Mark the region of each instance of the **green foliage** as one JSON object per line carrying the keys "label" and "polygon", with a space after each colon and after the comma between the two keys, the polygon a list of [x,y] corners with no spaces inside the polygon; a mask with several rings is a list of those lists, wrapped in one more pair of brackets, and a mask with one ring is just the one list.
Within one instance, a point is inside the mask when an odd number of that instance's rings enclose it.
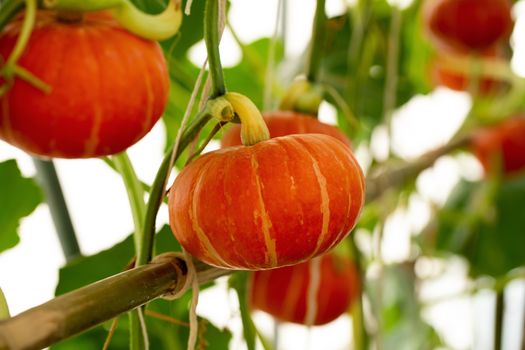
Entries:
{"label": "green foliage", "polygon": [[475,183],[463,181],[457,185],[445,206],[440,212],[437,220],[436,249],[441,252],[458,254],[466,258],[470,264],[470,274],[475,277],[485,275],[498,278],[503,276],[512,269],[525,265],[525,256],[522,251],[525,244],[525,217],[523,213],[523,202],[525,198],[525,175],[502,181],[497,188],[496,193],[489,196],[481,196],[477,194],[483,194],[489,184],[485,182],[479,182]]}
{"label": "green foliage", "polygon": [[33,179],[23,177],[19,170],[15,160],[8,160],[0,163],[0,252],[15,246],[19,241],[18,229],[21,219],[31,214],[36,207],[40,204],[43,198],[42,193],[40,188]]}
{"label": "green foliage", "polygon": [[[358,8],[354,8],[354,16],[345,15],[332,18],[327,24],[327,31],[325,49],[326,54],[323,60],[322,80],[337,89],[347,102],[361,124],[359,133],[353,136],[354,140],[368,139],[373,128],[383,122],[384,108],[383,104],[388,56],[388,39],[392,12],[385,0],[372,2],[370,12],[360,13]],[[415,95],[428,93],[430,89],[427,71],[427,66],[431,52],[428,42],[423,36],[419,19],[419,3],[415,2],[412,6],[402,11],[398,67],[398,81],[396,95],[396,106],[402,105]],[[349,133],[350,128],[342,113],[339,113],[339,125]]]}
{"label": "green foliage", "polygon": [[[375,299],[372,305],[382,305],[381,313],[384,338],[384,348],[405,350],[416,349],[433,349],[438,347],[441,343],[436,331],[421,318],[420,308],[415,291],[415,285],[416,281],[412,264],[406,264],[392,265],[385,267],[383,280],[380,285],[377,280],[371,282],[368,286],[369,290],[368,295]],[[381,289],[382,303],[378,303],[378,289]]]}

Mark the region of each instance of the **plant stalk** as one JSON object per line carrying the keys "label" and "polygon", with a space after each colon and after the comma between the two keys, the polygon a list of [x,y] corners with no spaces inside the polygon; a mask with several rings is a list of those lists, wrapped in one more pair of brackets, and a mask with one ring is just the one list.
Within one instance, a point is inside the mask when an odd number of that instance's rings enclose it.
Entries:
{"label": "plant stalk", "polygon": [[209,70],[212,82],[212,91],[210,97],[212,99],[224,95],[226,91],[219,50],[220,35],[219,34],[219,0],[206,0],[204,19],[204,38],[208,55],[208,62]]}
{"label": "plant stalk", "polygon": [[318,81],[322,55],[323,51],[324,38],[326,30],[325,25],[326,21],[325,4],[325,0],[317,0],[317,4],[314,19],[308,59],[306,66],[306,76],[308,81],[315,83]]}
{"label": "plant stalk", "polygon": [[424,170],[433,165],[436,160],[445,155],[468,145],[471,139],[471,135],[467,134],[453,139],[447,144],[429,152],[410,162],[403,162],[396,166],[391,166],[383,171],[368,177],[366,184],[366,201],[368,202],[377,199],[386,189],[400,187],[407,183],[409,180],[413,179]]}
{"label": "plant stalk", "polygon": [[[112,157],[118,171],[121,175],[127,192],[134,224],[134,233],[133,235],[136,255],[141,249],[143,239],[143,231],[146,208],[144,200],[144,192],[130,160],[126,152],[124,152]],[[148,336],[143,319],[142,311],[139,307],[130,311],[128,315],[129,319],[130,333],[130,350],[141,350],[148,349]]]}
{"label": "plant stalk", "polygon": [[505,307],[504,292],[504,288],[496,291],[495,313],[494,332],[494,350],[501,350],[503,343],[503,323]]}
{"label": "plant stalk", "polygon": [[[89,285],[58,297],[9,319],[0,321],[0,350],[17,349],[41,349],[86,330],[115,317],[122,313],[138,307],[168,292],[173,293],[181,291],[184,285],[187,271],[185,261],[175,257],[165,257],[146,265],[132,269]],[[198,282],[202,284],[224,275],[231,273],[231,271],[214,268],[201,263],[196,265]]]}
{"label": "plant stalk", "polygon": [[160,166],[153,183],[147,205],[142,238],[143,238],[141,248],[137,253],[136,266],[144,265],[151,260],[154,246],[155,224],[157,214],[164,197],[167,179],[171,164],[178,159],[182,152],[212,117],[207,112],[203,111],[193,119],[191,123],[185,130],[175,153],[174,160],[171,159],[173,146],[166,154]]}
{"label": "plant stalk", "polygon": [[141,237],[144,225],[144,221],[146,210],[144,199],[144,192],[143,187],[137,176],[130,160],[126,152],[123,152],[112,157],[117,170],[121,174],[128,196],[135,228],[134,235],[135,250],[137,253],[140,249],[143,238]]}
{"label": "plant stalk", "polygon": [[71,218],[67,206],[56,170],[53,162],[36,158],[33,158],[33,162],[37,171],[36,176],[38,181],[42,187],[45,194],[46,201],[49,207],[52,218],[62,249],[65,258],[68,262],[82,255],[77,239]]}

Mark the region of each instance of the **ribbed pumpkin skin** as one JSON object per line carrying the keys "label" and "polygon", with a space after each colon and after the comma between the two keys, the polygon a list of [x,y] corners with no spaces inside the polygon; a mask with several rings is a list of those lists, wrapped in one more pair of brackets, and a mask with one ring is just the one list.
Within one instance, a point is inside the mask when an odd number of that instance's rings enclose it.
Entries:
{"label": "ribbed pumpkin skin", "polygon": [[[272,138],[294,134],[316,133],[330,135],[351,147],[351,144],[349,140],[340,130],[333,126],[321,122],[314,117],[294,112],[286,111],[277,111],[273,112],[267,112],[263,114],[264,119]],[[241,145],[240,131],[241,129],[239,124],[235,124],[226,131],[221,139],[221,147],[227,147]]]}
{"label": "ribbed pumpkin skin", "polygon": [[423,10],[423,20],[430,37],[439,48],[447,50],[460,51],[475,51],[480,52],[493,47],[502,41],[507,39],[512,30],[513,24],[511,13],[511,3],[507,0],[426,0]]}
{"label": "ribbed pumpkin skin", "polygon": [[499,169],[493,169],[493,161],[500,157],[502,169],[503,173],[509,175],[525,170],[525,117],[517,117],[506,120],[498,125],[480,130],[473,136],[472,146],[477,157],[482,164],[486,172],[490,173],[494,171],[499,171]]}
{"label": "ribbed pumpkin skin", "polygon": [[[106,13],[88,13],[81,23],[60,23],[51,12],[39,12],[36,24],[26,49],[18,64],[52,87],[51,93],[47,95],[21,79],[16,78],[13,86],[0,101],[0,138],[13,145],[33,154],[48,157],[79,158],[95,157],[121,152],[142,138],[162,115],[167,102],[169,83],[167,68],[161,49],[157,43],[136,37],[118,26]],[[0,56],[6,60],[14,45],[22,22],[18,19],[7,27],[0,37]]]}
{"label": "ribbed pumpkin skin", "polygon": [[343,239],[354,225],[364,203],[364,178],[360,168],[348,147],[331,136],[316,134],[306,134],[274,138],[249,147],[241,146],[225,148],[202,156],[184,168],[177,177],[170,191],[169,200],[170,225],[176,237],[185,249],[202,261],[218,267],[257,270],[295,264],[325,252]]}
{"label": "ribbed pumpkin skin", "polygon": [[[252,308],[266,312],[270,314],[281,321],[305,324],[305,318],[307,310],[307,299],[310,280],[310,268],[311,260],[297,265],[263,271],[257,271],[253,273],[250,286],[250,303]],[[323,325],[336,319],[348,310],[359,294],[359,280],[354,264],[348,259],[331,253],[322,256],[320,266],[320,283],[316,297],[317,307],[313,325]]]}

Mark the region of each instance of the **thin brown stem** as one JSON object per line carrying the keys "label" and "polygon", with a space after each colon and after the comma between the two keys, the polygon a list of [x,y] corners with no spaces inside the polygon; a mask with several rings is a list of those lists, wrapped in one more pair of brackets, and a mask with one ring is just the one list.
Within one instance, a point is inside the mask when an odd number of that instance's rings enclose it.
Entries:
{"label": "thin brown stem", "polygon": [[371,201],[376,199],[389,188],[397,188],[402,186],[417,176],[424,170],[433,165],[435,161],[441,157],[458,149],[466,146],[470,143],[471,135],[469,134],[455,138],[447,144],[423,155],[411,162],[404,162],[398,165],[390,167],[383,171],[368,178],[366,184],[366,200]]}

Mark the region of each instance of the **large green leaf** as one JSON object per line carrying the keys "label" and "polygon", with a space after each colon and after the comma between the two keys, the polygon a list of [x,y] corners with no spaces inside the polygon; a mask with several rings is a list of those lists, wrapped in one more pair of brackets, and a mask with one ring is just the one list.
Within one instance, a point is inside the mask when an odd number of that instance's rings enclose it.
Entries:
{"label": "large green leaf", "polygon": [[20,221],[22,218],[32,213],[35,208],[41,203],[43,196],[40,188],[33,179],[23,177],[19,170],[15,160],[9,160],[0,163],[0,252],[13,247],[19,242],[18,229]]}
{"label": "large green leaf", "polygon": [[438,217],[436,248],[442,252],[459,254],[465,257],[470,263],[470,272],[472,276],[486,275],[500,278],[513,268],[525,266],[525,255],[522,250],[525,245],[525,217],[522,204],[525,199],[525,174],[503,182],[497,186],[497,192],[488,196],[481,196],[490,184],[486,182],[475,183],[464,181],[458,184]]}

